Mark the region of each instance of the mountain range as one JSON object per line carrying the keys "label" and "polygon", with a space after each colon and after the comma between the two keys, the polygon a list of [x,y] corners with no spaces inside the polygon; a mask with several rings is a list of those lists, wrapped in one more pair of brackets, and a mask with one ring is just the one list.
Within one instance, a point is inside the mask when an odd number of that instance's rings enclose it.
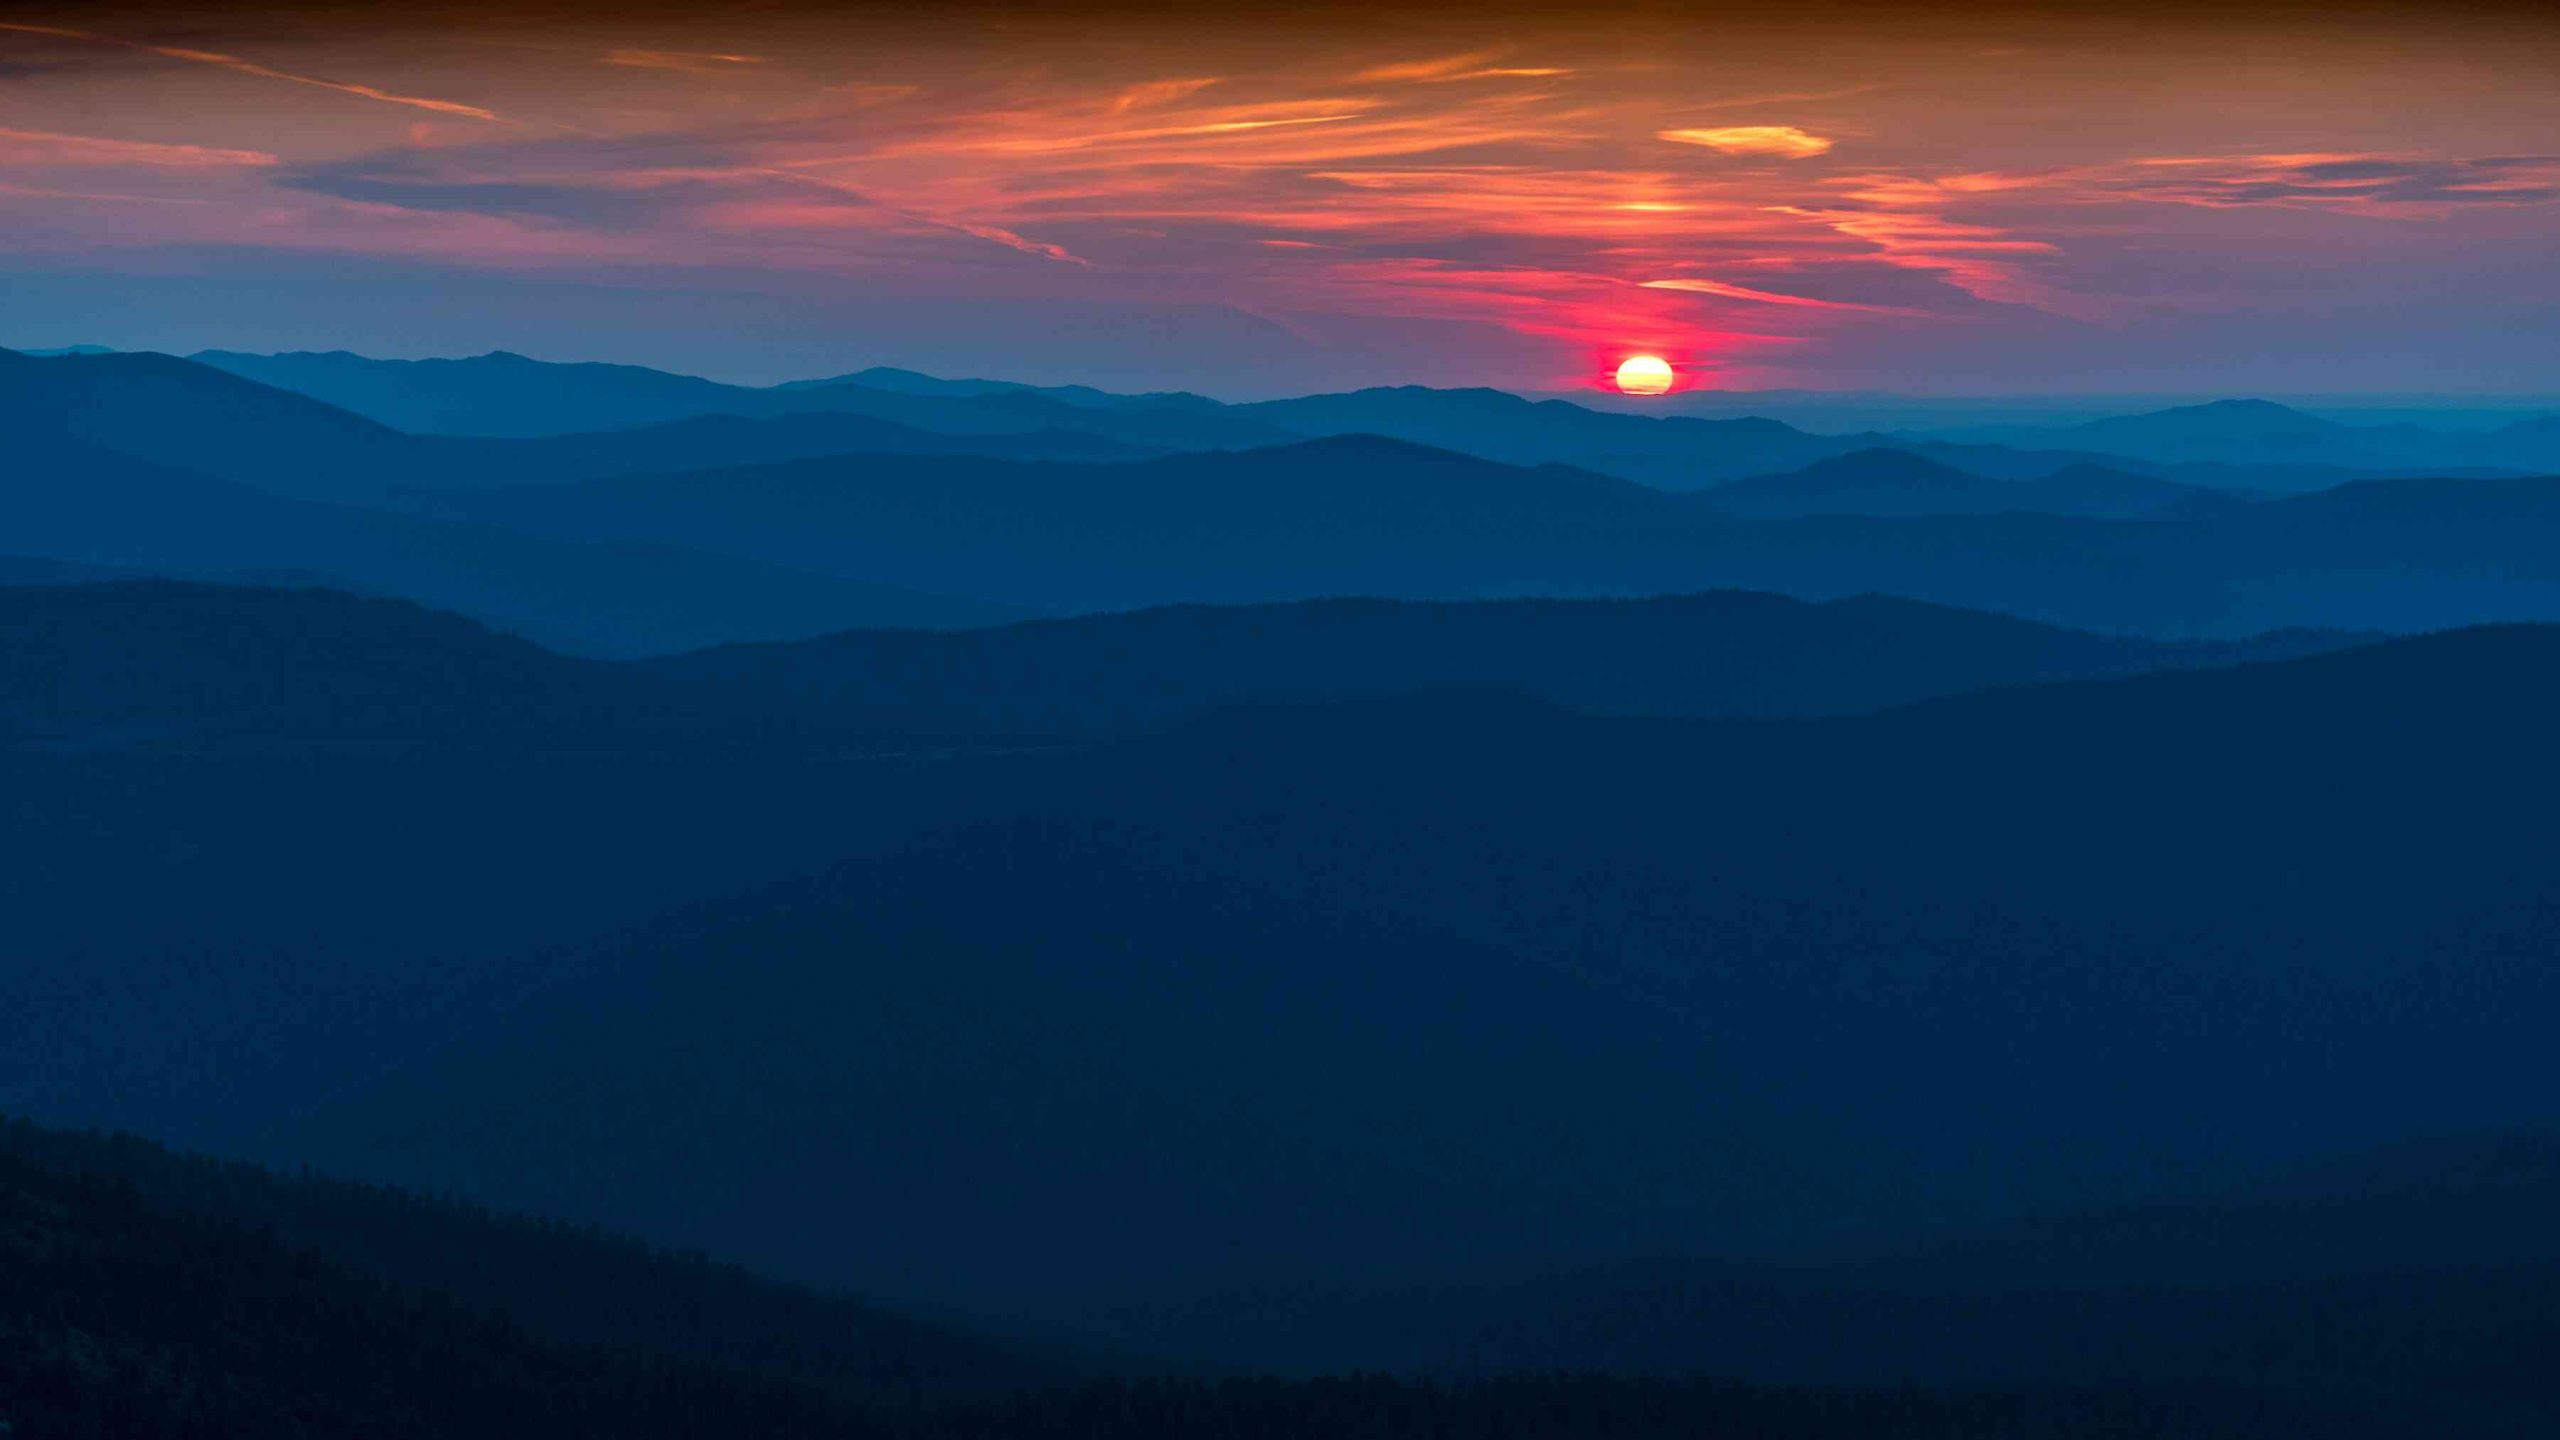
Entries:
{"label": "mountain range", "polygon": [[985,1314],[1052,1318],[1224,1287],[1430,1284],[1650,1254],[1771,1255],[1820,1251],[1846,1231],[2040,1211],[2242,1181],[2256,1168],[2444,1128],[2551,1123],[2539,1041],[2560,999],[2544,966],[2550,887],[2521,867],[2542,822],[2553,630],[2468,631],[2275,665],[1979,694],[1873,716],[1782,722],[1595,720],[1479,694],[1240,711],[1095,755],[1001,757],[918,775],[871,811],[914,805],[928,831],[594,948],[538,1000],[292,1125],[290,1151],[373,1176],[609,1221],[876,1294],[934,1286]]}
{"label": "mountain range", "polygon": [[409,432],[522,437],[634,426],[705,415],[863,414],[933,431],[984,436],[1062,429],[1145,450],[1244,449],[1332,435],[1375,434],[1516,464],[1565,463],[1676,491],[1795,469],[1858,450],[1897,446],[1990,478],[2035,479],[2078,465],[2114,465],[2156,478],[2218,488],[2295,492],[2374,475],[2560,469],[2560,458],[2528,421],[2492,438],[2436,435],[2413,427],[2345,427],[2262,401],[2237,401],[2059,428],[1900,435],[1877,432],[1815,434],[1763,417],[1644,416],[1486,389],[1449,390],[1404,386],[1231,405],[1188,394],[1114,395],[1082,386],[1040,387],[985,380],[948,381],[884,368],[766,388],[732,386],[638,367],[540,362],[501,352],[458,360],[384,361],[343,353],[258,356],[208,350],[190,358],[238,375],[312,396]]}
{"label": "mountain range", "polygon": [[545,363],[502,352],[458,360],[381,361],[342,352],[256,356],[208,350],[188,358],[205,366],[313,397],[408,432],[525,438],[631,427],[711,415],[758,418],[816,414],[862,416],[950,434],[1003,437],[1059,428],[1142,449],[1230,448],[1284,442],[1299,436],[1242,416],[1172,400],[1100,405],[1064,399],[1025,387],[969,386],[927,389],[894,378],[886,389],[854,377],[767,388],[742,387],[631,366]]}
{"label": "mountain range", "polygon": [[2484,427],[2436,428],[2403,420],[2348,424],[2261,399],[2229,399],[2090,419],[2062,425],[1991,424],[1899,432],[1899,439],[1998,447],[2071,448],[2174,467],[2231,466],[2355,473],[2492,474],[2502,470],[2560,471],[2560,449],[2553,448],[2553,417],[2529,417]]}
{"label": "mountain range", "polygon": [[[2235,402],[1976,435],[1814,434],[1758,417],[1644,416],[1485,391],[1377,390],[1250,404],[872,370],[765,388],[538,361],[0,353],[0,1116],[0,1258],[0,1429],[15,1434],[1029,1436],[1574,1435],[2541,1436],[2552,1429],[2541,1355],[2560,1328],[2560,1122],[2544,1057],[2560,1014],[2548,738],[2560,717],[2560,478],[2471,472],[2537,453],[2548,424],[2454,435]],[[226,1159],[77,1130],[118,1126]]]}
{"label": "mountain range", "polygon": [[2033,479],[2004,479],[1962,470],[1907,450],[1880,448],[1830,458],[1794,472],[1726,482],[1705,492],[1715,509],[1747,518],[1779,519],[1826,515],[1902,516],[2025,513],[2065,514],[2104,518],[2128,518],[2149,515],[2202,515],[2246,502],[2234,492],[2133,474],[2095,464],[2076,464]]}
{"label": "mountain range", "polygon": [[313,589],[141,581],[0,588],[0,639],[13,661],[0,693],[0,745],[79,752],[402,754],[460,748],[597,753],[668,745],[854,748],[937,740],[991,744],[1133,735],[1165,729],[1242,702],[1339,700],[1438,689],[1506,690],[1593,714],[1767,718],[1865,711],[1993,686],[2229,665],[2323,653],[2375,638],[2334,632],[2281,632],[2238,642],[2157,642],[2090,634],[1876,596],[1816,605],[1745,591],[1621,601],[1412,602],[1343,600],[1251,607],[1189,606],[952,632],[863,629],[801,642],[732,646],[630,664],[570,657],[404,601]]}
{"label": "mountain range", "polygon": [[[1626,595],[1736,586],[1823,600],[1872,590],[2099,630],[2227,637],[2295,625],[2410,630],[2480,621],[2560,618],[2560,574],[2550,540],[2560,516],[2560,483],[2542,479],[2377,481],[2255,504],[2178,495],[2134,519],[2025,513],[1996,482],[1963,481],[1894,453],[1839,461],[1814,476],[1746,488],[1739,507],[1783,514],[1815,507],[1824,493],[1876,506],[1880,494],[1934,489],[1930,504],[1978,513],[1813,515],[1764,521],[1727,513],[1718,490],[1677,496],[1567,467],[1522,468],[1356,435],[1264,450],[1069,467],[886,457],[835,458],[708,473],[436,493],[418,499],[431,513],[570,541],[685,543],[760,562],[915,588],[938,583],[984,599],[1056,612],[1199,601],[1235,603],[1356,594],[1422,599],[1517,595]],[[2102,509],[2154,490],[2138,481],[2084,475],[2077,503]]]}
{"label": "mountain range", "polygon": [[[1115,1309],[1163,1310],[1217,1291],[1471,1283],[1665,1255],[1765,1261],[1835,1251],[1845,1238],[2240,1184],[2269,1167],[2448,1128],[2551,1123],[2537,1059],[2558,998],[2539,964],[2550,897],[2536,865],[2553,630],[2465,631],[2274,663],[1978,692],[1882,713],[1782,720],[1613,718],[1477,688],[1385,698],[1353,651],[1449,655],[1454,684],[1508,683],[1615,709],[1639,702],[1590,659],[1611,627],[1647,655],[1685,628],[1804,637],[1705,650],[1684,704],[1755,713],[1892,701],[1913,686],[1859,657],[1948,655],[1950,689],[2028,658],[2152,668],[2167,656],[1881,601],[1819,608],[1741,596],[1629,606],[1331,607],[1110,617],[967,636],[908,694],[1010,728],[991,691],[1073,690],[1079,653],[1139,655],[1097,693],[1050,706],[1101,739],[883,744],[845,640],[615,668],[563,661],[391,602],[217,589],[83,586],[16,591],[12,653],[64,656],[9,703],[33,739],[0,756],[12,796],[6,1105],[631,1228],[799,1278],[1095,1337]],[[761,732],[586,689],[611,711],[523,739],[528,678],[559,670],[681,686],[768,717]],[[1190,695],[1119,700],[1206,647],[1199,632],[1266,653],[1289,701],[1200,710],[1249,693],[1210,678]],[[385,715],[438,738],[384,750]],[[298,709],[271,691],[296,676],[317,692]]]}
{"label": "mountain range", "polygon": [[1308,1374],[1370,1364],[1418,1374],[1690,1373],[1709,1356],[1791,1383],[2154,1384],[2166,1377],[2324,1393],[2345,1412],[2457,1356],[2488,1392],[2521,1377],[2560,1278],[2560,1250],[2542,1219],[2560,1195],[2560,1133],[2516,1131],[2450,1135],[2349,1156],[2235,1191],[1970,1227],[1881,1244],[1872,1254],[1815,1264],[1777,1265],[1667,1257],[1456,1290],[1350,1294],[1292,1290],[1223,1296],[1129,1321],[1128,1339],[1176,1354],[1251,1354]]}
{"label": "mountain range", "polygon": [[[1740,1433],[1836,1439],[2107,1435],[2122,1440],[2263,1440],[2293,1432],[2372,1440],[2450,1424],[2481,1437],[2537,1434],[2532,1323],[2548,1283],[2544,1271],[2509,1264],[2485,1280],[2450,1271],[2360,1279],[2322,1291],[2121,1298],[2102,1290],[2076,1294],[2078,1327],[2124,1335],[2146,1322],[2199,1325],[2181,1347],[2140,1353],[2162,1371],[2108,1384],[1785,1385],[1701,1374],[1685,1362],[1662,1374],[1520,1373],[1473,1379],[1167,1374],[1168,1361],[1009,1342],[773,1281],[608,1234],[423,1197],[181,1156],[135,1140],[0,1125],[0,1400],[14,1431],[154,1437],[352,1433],[380,1436],[732,1435],[947,1440],[1102,1434],[1141,1440],[1213,1433],[1263,1440],[1338,1430],[1346,1414],[1371,1416],[1366,1433],[1488,1440],[1516,1434],[1523,1413],[1620,1440]],[[2357,1327],[2307,1343],[2262,1327],[2321,1300],[2357,1311]],[[2344,1388],[2302,1385],[2292,1364],[2381,1359]],[[1865,1296],[1883,1319],[1915,1308],[1888,1291]],[[2352,1196],[2340,1219],[2390,1213]]]}
{"label": "mountain range", "polygon": [[[1062,426],[963,437],[848,413],[678,420],[643,429],[517,440],[406,435],[316,402],[165,356],[107,356],[0,359],[0,405],[20,426],[12,547],[25,558],[197,578],[296,575],[444,606],[586,654],[632,655],[865,626],[954,627],[1025,616],[1186,602],[1256,602],[1357,594],[1416,599],[1664,593],[1737,586],[1824,600],[1873,590],[2114,632],[2231,638],[2279,627],[2393,629],[2560,617],[2552,482],[2529,478],[2360,482],[2273,499],[2078,465],[2033,480],[1983,477],[1905,450],[1856,450],[1800,471],[1679,495],[1565,465],[1518,466],[1357,434],[1253,450],[1127,455],[1108,440]],[[1037,403],[1069,416],[1122,411],[1025,393],[963,395],[963,402]]]}

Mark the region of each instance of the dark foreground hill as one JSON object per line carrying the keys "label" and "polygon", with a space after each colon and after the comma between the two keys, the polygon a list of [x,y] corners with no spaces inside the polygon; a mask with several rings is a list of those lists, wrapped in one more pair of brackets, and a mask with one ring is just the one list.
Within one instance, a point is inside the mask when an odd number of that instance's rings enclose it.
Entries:
{"label": "dark foreground hill", "polygon": [[485,1316],[550,1341],[622,1351],[621,1365],[720,1366],[809,1387],[837,1402],[880,1404],[1052,1383],[1090,1371],[1099,1361],[936,1324],[878,1306],[774,1282],[694,1254],[662,1250],[587,1226],[511,1215],[412,1194],[175,1152],[135,1137],[47,1129],[0,1117],[0,1163],[18,1185],[75,1177],[138,1225],[191,1221],[209,1236],[228,1226],[374,1282],[389,1310],[403,1297],[428,1297],[450,1317]]}
{"label": "dark foreground hill", "polygon": [[1570,1421],[1577,1435],[1629,1440],[1770,1432],[1772,1425],[1812,1440],[1955,1440],[1993,1426],[2020,1437],[2246,1435],[2255,1428],[2197,1429],[2186,1397],[1818,1392],[1700,1383],[1522,1380],[1455,1391],[1396,1381],[1098,1384],[931,1406],[850,1402],[766,1364],[709,1363],[648,1346],[568,1344],[443,1291],[391,1285],[363,1271],[294,1249],[259,1229],[163,1208],[110,1176],[59,1172],[0,1156],[0,1421],[14,1435],[81,1440],[263,1440],[356,1435],[398,1440],[555,1440],[559,1437],[879,1437],[883,1440],[998,1440],[1110,1436],[1136,1440],[1214,1433],[1249,1440],[1321,1433],[1442,1440],[1515,1435],[1523,1411]]}
{"label": "dark foreground hill", "polygon": [[0,1159],[0,1418],[11,1434],[96,1440],[365,1435],[386,1437],[729,1434],[779,1436],[850,1430],[847,1420],[807,1389],[657,1355],[544,1342],[510,1323],[440,1295],[401,1293],[364,1274],[299,1255],[252,1229],[150,1209],[127,1188],[92,1176],[52,1174],[12,1159]]}
{"label": "dark foreground hill", "polygon": [[2163,643],[2089,634],[1874,596],[1820,605],[1742,592],[1631,601],[1505,601],[1450,604],[1349,600],[1260,607],[1186,607],[960,632],[858,630],[803,643],[731,647],[637,665],[577,659],[402,601],[311,590],[145,581],[0,588],[0,744],[92,752],[381,755],[478,750],[529,754],[861,750],[916,742],[1092,738],[1161,729],[1240,701],[1342,699],[1454,687],[1515,691],[1587,713],[1754,717],[1857,712],[1990,686],[2285,659],[2362,642],[2349,635],[2296,631],[2232,643]]}
{"label": "dark foreground hill", "polygon": [[[2528,1369],[2538,1312],[2496,1305],[2551,1290],[2549,1278],[2518,1270],[2347,1292],[2338,1299],[2367,1308],[2344,1344],[2418,1339],[2388,1306],[2409,1296],[2457,1304],[2450,1330],[2387,1357],[2392,1379],[2414,1373],[2439,1389],[2423,1395],[2341,1371],[2334,1391],[2261,1375],[2205,1384],[2148,1378],[2104,1386],[1777,1386],[1705,1379],[1520,1374],[1452,1384],[1371,1376],[1289,1380],[1078,1379],[1095,1361],[935,1327],[580,1228],[489,1214],[404,1194],[176,1157],[139,1142],[0,1125],[0,1421],[23,1436],[218,1440],[358,1434],[393,1437],[845,1436],[897,1440],[1153,1440],[1206,1434],[1260,1440],[1327,1434],[1386,1440],[1504,1440],[1530,1433],[1626,1440],[1783,1435],[1808,1440],[2229,1440],[2306,1433],[2356,1440],[2430,1435],[2531,1436],[2549,1419]],[[1872,1328],[1897,1334],[1891,1302]]]}
{"label": "dark foreground hill", "polygon": [[13,803],[0,827],[14,963],[0,971],[0,1104],[56,1118],[133,1127],[198,1143],[231,1141],[472,1023],[553,974],[546,952],[673,905],[760,885],[914,833],[980,804],[973,751],[1155,730],[1240,698],[1322,700],[1457,682],[1505,686],[1593,710],[1717,714],[1857,710],[1972,686],[2241,660],[2345,643],[2347,636],[2275,636],[2245,647],[2147,645],[1873,598],[1817,608],[1766,596],[1434,606],[1369,603],[1135,614],[1024,628],[989,646],[942,647],[924,633],[849,634],[812,647],[709,653],[658,667],[575,660],[400,601],[304,591],[144,582],[0,590],[0,762]]}
{"label": "dark foreground hill", "polygon": [[[2196,1222],[2205,1259],[2131,1237],[1916,1247],[1911,1233],[2015,1235],[1998,1221],[2240,1192],[2268,1172],[2414,1135],[2555,1123],[2545,1056],[2560,997],[2553,975],[2554,632],[2517,627],[2447,634],[2300,661],[1979,694],[1871,716],[1751,723],[1590,718],[1484,692],[1252,708],[1101,748],[751,757],[666,746],[581,756],[1,754],[11,946],[0,1068],[13,1107],[56,1117],[153,1114],[201,1141],[610,1225],[817,1282],[1104,1336],[1176,1335],[1246,1365],[1271,1326],[1197,1309],[1204,1295],[1435,1291],[1484,1294],[1450,1348],[1733,1374],[1681,1346],[1752,1357],[1745,1373],[1881,1382],[1953,1373],[2026,1384],[2122,1379],[2093,1360],[2336,1405],[2277,1433],[2414,1435],[2454,1395],[2462,1434],[2538,1434],[2524,1346],[2549,1329],[2549,1291],[2529,1249],[2460,1247],[2504,1233],[2440,1174],[2399,1207]],[[1430,1363],[1403,1328],[1346,1311],[1319,1363]],[[1187,1414],[1189,1391],[1029,1403]],[[1771,1275],[1894,1259],[1829,1289]],[[2005,1295],[2068,1279],[2053,1299],[1966,1299],[1968,1273]],[[1516,1277],[1581,1273],[1607,1283],[1511,1290]],[[2027,1374],[1964,1369],[1988,1357],[2053,1365]],[[1302,1424],[1322,1387],[1272,1402]]]}
{"label": "dark foreground hill", "polygon": [[[2450,1128],[2552,1123],[2543,1038],[2560,1013],[2546,816],[2560,796],[2544,763],[2560,634],[2516,628],[2452,634],[2286,664],[1984,694],[1868,717],[1759,724],[1597,720],[1480,695],[1248,711],[1098,754],[992,760],[915,775],[904,800],[930,827],[816,876],[656,923],[587,952],[521,1011],[278,1132],[298,1153],[551,1212],[586,1213],[833,1282],[1065,1319],[1209,1288],[1456,1281],[1659,1254],[1762,1256],[1819,1250],[1846,1229],[2055,1211],[2238,1183],[2260,1168]],[[884,1230],[906,1241],[891,1259],[850,1238]]]}
{"label": "dark foreground hill", "polygon": [[[1484,693],[1257,709],[1127,745],[1009,756],[916,745],[831,752],[675,743],[413,751],[398,763],[284,747],[253,756],[11,752],[2,885],[12,921],[0,1078],[13,1109],[229,1143],[326,1136],[337,1155],[407,1175],[821,1268],[849,1204],[910,1238],[899,1273],[825,1278],[1054,1310],[1217,1272],[1404,1264],[1441,1273],[1794,1244],[1837,1224],[2070,1205],[2409,1132],[2540,1119],[2530,1039],[2550,1017],[2548,840],[2551,631],[2454,633],[2291,664],[2004,692],[1864,718],[1755,723],[1597,720]],[[543,657],[485,637],[404,673],[475,664],[544,668]],[[1036,1182],[1049,1204],[976,1216],[947,1193],[997,1198]],[[885,1150],[913,1183],[879,1184]]]}
{"label": "dark foreground hill", "polygon": [[1785,1266],[1672,1257],[1445,1291],[1332,1294],[1294,1289],[1225,1297],[1129,1320],[1128,1343],[1165,1354],[1253,1355],[1272,1366],[1313,1373],[1351,1362],[1421,1373],[1489,1374],[1565,1370],[1686,1375],[1712,1362],[1727,1372],[1800,1383],[1899,1378],[1936,1383],[2129,1382],[2170,1376],[2351,1394],[2419,1390],[2462,1369],[2465,1385],[2522,1399],[2544,1392],[2544,1413],[2560,1419],[2560,1388],[2530,1385],[2536,1353],[2560,1326],[2560,1239],[2548,1222],[2560,1200],[2560,1131],[2453,1135],[2351,1157],[2230,1193],[1955,1230],[1836,1263]]}

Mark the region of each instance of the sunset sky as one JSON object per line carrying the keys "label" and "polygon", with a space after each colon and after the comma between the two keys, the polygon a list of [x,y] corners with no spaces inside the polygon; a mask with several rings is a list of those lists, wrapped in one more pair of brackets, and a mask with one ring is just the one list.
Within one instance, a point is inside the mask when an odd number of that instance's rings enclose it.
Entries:
{"label": "sunset sky", "polygon": [[397,24],[358,9],[57,5],[0,3],[0,344],[467,354],[495,347],[768,381],[872,364],[1241,396],[1391,382],[1572,389],[1640,350],[1671,358],[1685,387],[2183,393],[2560,393],[2560,24],[2526,13],[2324,9],[2250,23],[1998,7],[1909,21],[1882,7],[1609,6],[1606,18],[1504,6],[1156,10],[730,5],[691,9],[442,7]]}

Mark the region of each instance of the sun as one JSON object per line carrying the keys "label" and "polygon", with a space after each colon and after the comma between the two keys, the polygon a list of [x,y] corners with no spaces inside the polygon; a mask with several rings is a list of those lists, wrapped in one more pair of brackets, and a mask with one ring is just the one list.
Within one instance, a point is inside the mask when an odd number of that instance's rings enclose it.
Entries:
{"label": "sun", "polygon": [[1615,383],[1621,392],[1629,395],[1648,396],[1665,394],[1672,388],[1675,376],[1672,367],[1662,358],[1651,355],[1637,355],[1624,360],[1615,371]]}

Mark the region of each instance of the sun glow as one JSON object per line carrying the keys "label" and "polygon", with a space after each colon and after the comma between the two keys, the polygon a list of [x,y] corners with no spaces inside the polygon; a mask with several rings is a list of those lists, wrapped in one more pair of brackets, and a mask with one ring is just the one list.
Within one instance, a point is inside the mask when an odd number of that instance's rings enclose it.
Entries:
{"label": "sun glow", "polygon": [[1667,393],[1674,384],[1674,372],[1670,364],[1658,356],[1638,355],[1627,359],[1618,366],[1614,377],[1618,390],[1628,395],[1651,396]]}

